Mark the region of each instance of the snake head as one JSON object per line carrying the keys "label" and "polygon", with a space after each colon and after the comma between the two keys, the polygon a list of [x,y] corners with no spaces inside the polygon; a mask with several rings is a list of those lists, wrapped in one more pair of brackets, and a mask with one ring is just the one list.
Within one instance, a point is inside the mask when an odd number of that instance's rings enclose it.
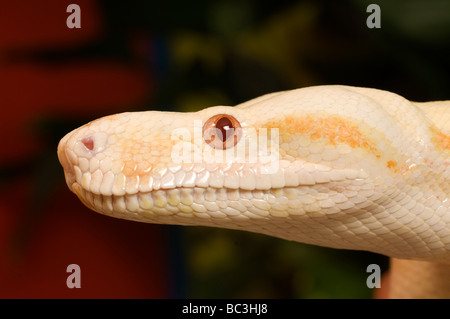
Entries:
{"label": "snake head", "polygon": [[[60,142],[58,148],[58,157],[64,169],[67,184],[72,191],[89,207],[96,211],[129,219],[142,219],[140,199],[146,197],[147,207],[157,193],[159,198],[150,210],[144,210],[144,214],[154,210],[160,211],[167,209],[176,212],[180,203],[172,207],[166,203],[169,193],[189,192],[223,188],[237,190],[265,190],[271,188],[270,184],[280,187],[285,187],[284,174],[267,174],[277,171],[279,163],[278,136],[270,130],[258,131],[246,124],[249,118],[245,113],[231,107],[218,106],[194,113],[179,114],[155,111],[119,114],[102,118],[89,123],[67,134]],[[134,198],[138,201],[137,206],[131,209]]]}

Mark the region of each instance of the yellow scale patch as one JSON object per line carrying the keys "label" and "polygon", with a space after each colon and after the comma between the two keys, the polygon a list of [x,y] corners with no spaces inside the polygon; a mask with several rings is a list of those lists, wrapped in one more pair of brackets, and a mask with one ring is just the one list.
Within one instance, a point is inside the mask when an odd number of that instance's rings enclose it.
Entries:
{"label": "yellow scale patch", "polygon": [[149,143],[130,139],[124,139],[117,144],[117,148],[121,150],[120,158],[122,159],[123,163],[122,171],[124,175],[128,177],[135,176],[141,177],[150,173],[159,167],[164,167],[170,160],[170,156],[172,148],[176,141],[168,140],[162,140],[155,144],[150,145]]}
{"label": "yellow scale patch", "polygon": [[431,141],[436,145],[439,150],[450,150],[450,136],[445,134],[438,130],[435,126],[431,126],[430,129],[433,135]]}
{"label": "yellow scale patch", "polygon": [[[349,121],[336,116],[324,118],[318,118],[308,115],[301,117],[287,117],[281,121],[269,121],[262,127],[273,128],[278,128],[280,131],[280,135],[287,133],[290,134],[299,134],[309,136],[311,140],[326,139],[329,145],[335,145],[338,143],[344,143],[354,148],[361,148],[366,150],[378,158],[381,158],[381,153],[374,141],[363,134],[358,127]],[[385,163],[387,167],[397,172],[399,170],[397,162],[393,160],[389,160]]]}
{"label": "yellow scale patch", "polygon": [[363,135],[360,131],[357,126],[353,125],[348,121],[336,116],[327,118],[314,118],[308,115],[301,118],[291,117],[287,117],[281,122],[277,121],[269,122],[263,127],[274,128],[279,128],[280,132],[297,133],[310,136],[311,140],[317,140],[323,138],[328,139],[328,144],[335,145],[338,143],[343,143],[347,144],[353,148],[363,148],[380,157],[379,150],[375,147],[375,143]]}

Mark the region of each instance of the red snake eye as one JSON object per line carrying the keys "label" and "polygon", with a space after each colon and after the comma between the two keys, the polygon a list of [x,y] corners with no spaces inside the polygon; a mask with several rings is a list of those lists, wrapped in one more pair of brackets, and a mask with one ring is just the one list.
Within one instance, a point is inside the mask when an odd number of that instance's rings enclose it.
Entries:
{"label": "red snake eye", "polygon": [[203,127],[203,138],[211,147],[224,150],[232,147],[236,145],[240,138],[242,134],[242,129],[240,124],[238,120],[232,116],[227,114],[217,114],[208,119],[205,123]]}

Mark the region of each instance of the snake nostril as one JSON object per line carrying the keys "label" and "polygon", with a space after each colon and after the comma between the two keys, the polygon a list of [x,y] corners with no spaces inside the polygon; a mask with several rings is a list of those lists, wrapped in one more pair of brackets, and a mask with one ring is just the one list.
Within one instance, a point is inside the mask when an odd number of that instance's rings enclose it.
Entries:
{"label": "snake nostril", "polygon": [[73,142],[75,143],[74,149],[76,154],[86,157],[90,158],[94,156],[98,153],[103,151],[105,147],[108,137],[107,133],[101,132],[80,132],[80,134],[77,134]]}
{"label": "snake nostril", "polygon": [[83,138],[81,141],[86,148],[91,151],[94,149],[94,141],[92,137],[90,135],[89,137]]}

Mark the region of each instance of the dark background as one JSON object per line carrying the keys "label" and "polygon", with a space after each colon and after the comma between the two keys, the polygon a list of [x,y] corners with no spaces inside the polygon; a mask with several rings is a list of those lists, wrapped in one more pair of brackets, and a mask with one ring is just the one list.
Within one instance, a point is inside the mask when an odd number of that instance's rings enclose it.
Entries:
{"label": "dark background", "polygon": [[[56,155],[57,142],[65,133],[97,117],[124,111],[155,110],[193,111],[212,105],[233,105],[265,93],[314,85],[339,84],[372,87],[392,91],[416,101],[450,99],[450,1],[438,0],[376,1],[381,9],[381,29],[368,29],[366,7],[374,1],[353,0],[331,1],[226,1],[222,0],[182,1],[2,1],[0,5],[0,100],[2,114],[0,160],[0,298],[163,298],[178,297],[201,298],[370,298],[374,292],[366,287],[366,267],[373,262],[379,264],[384,272],[388,266],[387,258],[375,254],[335,250],[294,243],[255,234],[206,228],[147,225],[104,217],[87,210],[67,188]],[[66,288],[66,267],[73,262],[81,267],[81,289]],[[66,8],[71,2],[81,6],[81,29],[68,29]]]}

